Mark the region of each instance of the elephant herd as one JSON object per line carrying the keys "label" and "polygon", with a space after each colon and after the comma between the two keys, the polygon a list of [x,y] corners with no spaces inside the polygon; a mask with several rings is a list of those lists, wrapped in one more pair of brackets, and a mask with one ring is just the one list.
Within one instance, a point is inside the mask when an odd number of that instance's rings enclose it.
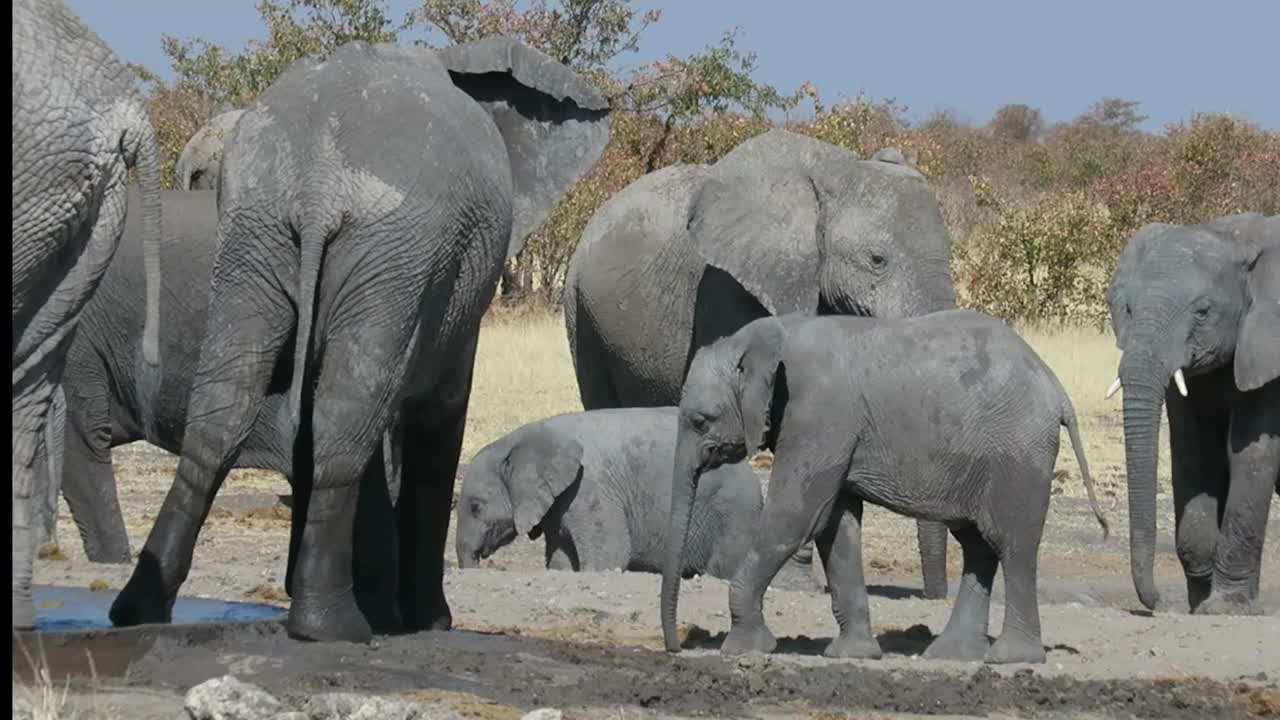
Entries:
{"label": "elephant herd", "polygon": [[[292,64],[249,107],[220,115],[193,137],[177,160],[177,190],[161,191],[157,142],[128,69],[60,0],[19,0],[14,4],[13,435],[13,628],[35,627],[30,581],[35,547],[51,530],[59,490],[68,502],[91,561],[137,563],[109,613],[114,625],[166,622],[193,561],[197,537],[227,472],[239,466],[277,470],[291,482],[293,510],[286,574],[289,634],[297,639],[366,641],[373,635],[452,627],[443,587],[445,551],[480,325],[506,261],[598,160],[609,138],[609,103],[597,89],[562,64],[514,40],[496,37],[439,50],[355,43]],[[533,421],[482,448],[467,468],[456,503],[456,559],[465,570],[520,536],[543,537],[549,569],[661,572],[660,614],[667,648],[675,653],[678,580],[700,572],[728,579],[731,628],[723,652],[773,651],[762,600],[770,583],[803,581],[816,548],[839,629],[828,656],[879,658],[862,571],[861,518],[866,501],[917,519],[926,596],[946,597],[946,533],[961,545],[964,567],[951,616],[927,656],[1005,662],[1044,662],[1035,578],[1061,429],[1065,427],[1103,533],[1074,406],[1049,366],[1003,321],[956,305],[949,235],[928,182],[892,147],[867,160],[817,139],[775,129],[744,142],[713,165],[675,165],[644,175],[605,203],[588,223],[568,268],[563,299],[567,338],[584,411]],[[1144,225],[1123,248],[1107,297],[1122,361],[1109,395],[1122,389],[1132,576],[1141,603],[1154,610],[1156,455],[1162,406],[1169,418],[1177,547],[1193,613],[1255,613],[1268,508],[1280,482],[1280,218],[1240,212],[1198,226]],[[180,456],[177,472],[140,553],[131,551],[116,497],[110,448],[142,439]],[[1008,611],[996,642],[985,636],[995,569],[1003,572]],[[763,448],[775,454],[766,494],[748,460]]]}

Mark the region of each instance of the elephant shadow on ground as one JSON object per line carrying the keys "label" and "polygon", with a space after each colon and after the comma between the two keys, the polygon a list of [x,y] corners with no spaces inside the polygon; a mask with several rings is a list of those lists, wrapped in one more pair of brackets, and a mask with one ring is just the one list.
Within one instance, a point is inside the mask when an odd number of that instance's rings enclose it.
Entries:
{"label": "elephant shadow on ground", "polygon": [[[885,656],[921,656],[937,636],[925,625],[917,624],[904,629],[898,628],[886,628],[877,633],[877,639]],[[833,638],[813,638],[803,635],[778,638],[775,653],[782,654],[821,656]],[[721,632],[714,635],[700,628],[696,628],[680,646],[685,649],[719,650],[727,633]],[[1079,649],[1063,644],[1045,646],[1045,652],[1061,652],[1072,655],[1079,655]],[[994,642],[995,638],[988,636],[988,642]]]}

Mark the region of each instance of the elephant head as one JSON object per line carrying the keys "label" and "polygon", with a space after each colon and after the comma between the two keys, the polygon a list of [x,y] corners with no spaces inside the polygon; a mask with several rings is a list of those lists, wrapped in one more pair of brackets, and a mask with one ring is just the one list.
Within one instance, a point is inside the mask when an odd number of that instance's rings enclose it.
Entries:
{"label": "elephant head", "polygon": [[477,453],[466,473],[457,506],[456,550],[460,568],[471,568],[520,535],[536,538],[547,514],[562,495],[581,478],[583,447],[577,440],[540,428],[529,428],[488,446]]}
{"label": "elephant head", "polygon": [[175,189],[187,191],[192,190],[216,190],[223,155],[224,145],[232,130],[242,114],[244,110],[232,110],[218,115],[193,135],[183,148],[175,165]]}
{"label": "elephant head", "polygon": [[661,593],[661,614],[665,644],[670,652],[680,649],[676,631],[676,612],[681,571],[696,488],[701,475],[724,464],[739,462],[768,444],[769,431],[781,415],[783,400],[775,401],[775,383],[786,335],[783,318],[767,317],[749,323],[735,333],[697,351],[683,386],[680,403],[673,473],[672,498]]}
{"label": "elephant head", "polygon": [[693,198],[688,225],[696,251],[711,265],[731,275],[774,316],[793,312],[903,317],[954,307],[955,295],[950,272],[950,239],[936,200],[923,175],[908,166],[891,162],[858,160],[852,153],[823,141],[782,130],[773,130],[744,142],[714,165],[709,178]]}
{"label": "elephant head", "polygon": [[1140,601],[1153,610],[1159,598],[1153,582],[1157,447],[1160,416],[1167,391],[1188,395],[1193,388],[1188,379],[1229,368],[1240,391],[1252,391],[1280,375],[1280,315],[1276,306],[1280,301],[1280,217],[1266,217],[1251,213],[1225,217],[1197,227],[1152,223],[1141,228],[1122,250],[1109,290],[1110,313],[1117,343],[1122,353],[1118,376],[1107,395],[1124,388],[1123,409],[1130,520],[1131,573]]}

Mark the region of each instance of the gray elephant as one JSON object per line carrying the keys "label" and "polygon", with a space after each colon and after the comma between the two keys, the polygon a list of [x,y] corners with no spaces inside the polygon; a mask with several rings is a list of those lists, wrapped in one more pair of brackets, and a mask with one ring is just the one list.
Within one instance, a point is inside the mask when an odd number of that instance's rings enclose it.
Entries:
{"label": "gray elephant", "polygon": [[[871,630],[860,548],[861,517],[864,500],[901,513],[944,523],[963,548],[963,576],[950,620],[925,653],[927,657],[1006,662],[1044,662],[1036,588],[1037,555],[1048,507],[1061,426],[1066,426],[1096,517],[1106,533],[1107,522],[1097,506],[1072,404],[1052,370],[1013,330],[997,319],[970,310],[949,310],[907,320],[789,316],[759,320],[697,352],[683,390],[675,457],[668,559],[663,574],[661,611],[666,648],[679,651],[675,625],[682,538],[687,534],[691,496],[701,474],[723,462],[735,462],[764,446],[773,450],[775,459],[759,530],[730,585],[731,628],[721,652],[772,651],[776,644],[763,619],[763,595],[770,578],[800,545],[814,539],[825,567],[840,635],[825,649],[830,657],[880,657],[881,649]],[[997,564],[1003,569],[1006,604],[1003,632],[992,646],[987,639],[990,596]]]}
{"label": "gray elephant", "polygon": [[[714,165],[674,165],[641,177],[603,205],[586,227],[568,268],[563,299],[568,340],[584,409],[675,405],[694,351],[758,318],[792,312],[904,317],[955,307],[955,296],[950,271],[950,238],[935,198],[922,174],[899,162],[860,160],[851,152],[822,141],[782,130],[772,130],[742,143]],[[922,521],[919,534],[925,597],[946,597],[946,528]],[[901,153],[885,152],[885,159],[901,159]]]}
{"label": "gray elephant", "polygon": [[[544,538],[547,568],[580,571],[615,570],[661,573],[664,563],[677,411],[671,407],[610,409],[564,414],[527,424],[480,450],[467,468],[457,506],[456,547],[459,567],[470,568],[522,535]],[[703,573],[726,580],[732,575],[756,526],[764,498],[748,462],[719,467],[701,478],[692,512],[696,531],[688,538],[682,577]],[[774,587],[807,589],[813,582],[804,567],[788,563]]]}
{"label": "gray elephant", "polygon": [[[288,386],[294,457],[293,523],[301,523],[286,630],[301,639],[368,641],[372,616],[403,630],[448,629],[452,621],[443,589],[444,548],[481,316],[493,296],[503,262],[599,157],[607,140],[608,104],[596,89],[552,59],[510,39],[492,38],[438,51],[352,42],[322,60],[295,61],[241,116],[226,146],[218,184],[219,246],[211,283],[209,316],[190,397],[180,466],[131,577],[109,611],[115,625],[168,621],[175,596],[188,572],[200,525],[273,386]],[[382,436],[389,431],[402,482],[396,504],[395,540],[386,544],[384,566],[397,573],[397,591],[376,610],[361,608],[352,592],[353,531],[360,488],[385,486]]]}
{"label": "gray elephant", "polygon": [[[522,535],[545,538],[547,568],[580,571],[619,570],[662,572],[665,556],[677,411],[676,407],[600,410],[560,415],[527,424],[481,449],[467,468],[457,505],[456,548],[459,567],[470,568]],[[684,577],[697,573],[728,579],[734,571],[756,526],[763,501],[759,484],[747,461],[720,467],[702,478],[692,508],[694,532],[690,534],[681,572]]]}
{"label": "gray elephant", "polygon": [[181,190],[215,190],[220,170],[225,142],[244,110],[232,110],[217,115],[191,137],[183,148],[175,164],[175,188]]}
{"label": "gray elephant", "polygon": [[31,629],[37,620],[30,589],[37,531],[32,500],[37,457],[53,392],[60,381],[66,349],[74,335],[78,317],[113,257],[125,221],[128,172],[134,170],[143,193],[142,218],[145,225],[146,321],[143,350],[148,372],[158,372],[160,180],[156,138],[135,85],[135,78],[104,42],[59,0],[19,0],[13,4],[12,178],[13,196],[12,231],[13,430],[12,495],[12,624],[15,629]]}
{"label": "gray elephant", "polygon": [[1256,614],[1265,529],[1273,492],[1280,492],[1280,331],[1280,217],[1249,213],[1227,216],[1199,226],[1152,224],[1142,227],[1122,250],[1109,290],[1111,320],[1122,356],[1117,379],[1107,391],[1108,398],[1123,386],[1123,415],[1129,502],[1131,570],[1139,600],[1153,610],[1160,600],[1153,579],[1157,447],[1161,406],[1165,407],[1169,423],[1176,548],[1184,571],[1190,611],[1205,614]]}

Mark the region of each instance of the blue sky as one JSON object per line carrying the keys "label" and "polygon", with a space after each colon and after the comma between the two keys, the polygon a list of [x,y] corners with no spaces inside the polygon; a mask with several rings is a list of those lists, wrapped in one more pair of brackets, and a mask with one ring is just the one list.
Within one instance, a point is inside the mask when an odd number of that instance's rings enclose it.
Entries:
{"label": "blue sky", "polygon": [[[917,118],[935,109],[951,109],[970,122],[984,122],[1001,103],[1024,102],[1041,108],[1049,122],[1070,119],[1103,95],[1141,100],[1148,130],[1187,118],[1194,111],[1232,112],[1272,129],[1280,129],[1280,0],[881,0],[871,3],[852,0],[633,0],[634,7],[662,9],[662,20],[643,35],[641,52],[624,58],[624,65],[636,65],[671,53],[686,54],[717,40],[731,25],[740,27],[739,46],[758,53],[758,78],[787,91],[811,80],[829,103],[863,92],[874,98],[893,97]],[[171,76],[160,46],[160,35],[199,36],[234,49],[264,34],[252,0],[66,0],[121,56]],[[388,0],[393,17],[399,21],[415,1]]]}

